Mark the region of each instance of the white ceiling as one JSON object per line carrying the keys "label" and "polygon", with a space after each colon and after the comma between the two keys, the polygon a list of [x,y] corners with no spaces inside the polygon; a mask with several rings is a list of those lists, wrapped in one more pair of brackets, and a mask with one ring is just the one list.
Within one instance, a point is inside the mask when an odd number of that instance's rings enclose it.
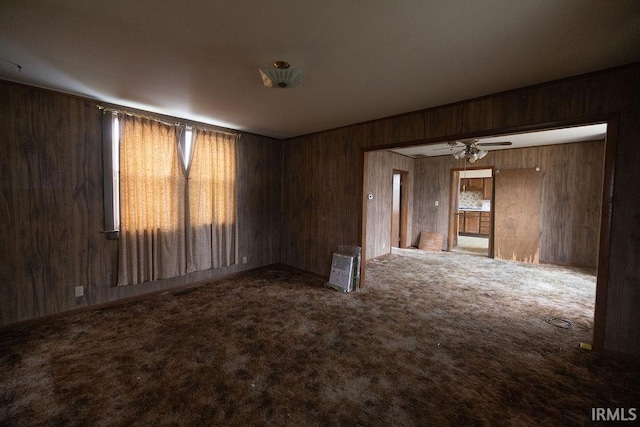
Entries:
{"label": "white ceiling", "polygon": [[[513,145],[503,146],[478,147],[486,151],[490,151],[506,149],[511,149],[568,143],[605,140],[606,136],[607,124],[593,124],[593,125],[562,128],[534,132],[504,135],[492,137],[478,138],[478,144],[510,141]],[[448,140],[443,142],[419,146],[414,146],[389,150],[409,157],[417,158],[450,155],[461,150],[465,146],[461,143],[458,143],[453,147],[448,144]]]}
{"label": "white ceiling", "polygon": [[[295,136],[436,106],[502,91],[640,61],[640,0],[458,0],[350,1],[338,0],[308,1],[293,0],[249,1],[110,0],[106,2],[69,0],[0,0],[0,78],[91,97],[98,100],[281,138]],[[275,60],[285,60],[304,69],[303,87],[288,89],[266,89],[262,84],[257,68],[268,66]]]}

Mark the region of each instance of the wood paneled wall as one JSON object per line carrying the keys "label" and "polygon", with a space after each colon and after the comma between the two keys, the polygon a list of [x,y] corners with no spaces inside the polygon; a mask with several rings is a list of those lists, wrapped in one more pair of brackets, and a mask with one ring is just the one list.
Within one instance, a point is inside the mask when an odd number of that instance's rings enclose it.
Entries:
{"label": "wood paneled wall", "polygon": [[[587,142],[516,149],[491,151],[485,158],[474,163],[473,167],[494,167],[498,170],[540,168],[542,179],[542,198],[540,206],[541,224],[540,247],[540,262],[581,267],[596,268],[597,264],[604,160],[604,141]],[[414,211],[413,241],[417,243],[419,230],[428,230],[443,233],[447,242],[448,228],[451,169],[464,167],[462,162],[449,155],[415,160]],[[433,206],[436,199],[440,202],[438,207]]]}
{"label": "wood paneled wall", "polygon": [[[170,288],[243,270],[279,262],[280,224],[282,141],[242,133],[238,150],[238,198],[239,260],[246,256],[249,262],[222,269],[199,272],[176,278],[125,287],[114,287],[117,274],[117,240],[108,240],[100,232],[103,228],[102,128],[100,111],[96,106],[96,102],[29,87],[0,82],[0,138],[3,154],[0,158],[0,324],[6,324]],[[74,286],[84,286],[84,297],[75,298]]]}
{"label": "wood paneled wall", "polygon": [[412,236],[412,222],[414,193],[413,189],[414,171],[414,159],[387,151],[375,151],[367,154],[367,171],[366,182],[364,190],[365,194],[373,194],[374,198],[366,201],[366,248],[365,253],[368,260],[391,252],[390,244],[391,236],[392,206],[392,177],[394,170],[408,171],[404,193],[407,198],[407,235]]}
{"label": "wood paneled wall", "polygon": [[[291,265],[328,276],[328,269],[312,269],[311,265],[329,267],[332,254],[339,245],[360,245],[361,215],[354,215],[354,204],[358,208],[362,191],[362,153],[349,147],[347,130],[343,129],[310,137],[311,144],[288,144],[284,153],[282,182],[283,200],[282,210],[283,214],[282,236],[284,242],[295,236],[295,244],[282,246],[282,258],[289,260],[297,260],[300,264],[289,261]],[[360,167],[360,179],[346,179]]]}
{"label": "wood paneled wall", "polygon": [[[364,150],[469,137],[546,128],[561,125],[590,123],[605,120],[611,120],[614,137],[608,140],[605,171],[615,170],[612,200],[607,199],[603,207],[605,219],[611,217],[610,242],[604,242],[605,251],[600,254],[608,261],[598,273],[606,275],[608,288],[599,294],[598,303],[606,306],[605,350],[627,354],[640,354],[640,221],[640,209],[631,191],[640,180],[640,151],[637,147],[640,142],[640,63],[629,66],[494,95],[395,117],[383,119],[287,140],[284,147],[283,182],[283,224],[282,261],[286,264],[328,276],[331,254],[338,243],[362,245],[362,207],[365,202],[362,190]],[[331,196],[323,192],[327,181],[331,183]],[[607,179],[605,185],[613,185]]]}

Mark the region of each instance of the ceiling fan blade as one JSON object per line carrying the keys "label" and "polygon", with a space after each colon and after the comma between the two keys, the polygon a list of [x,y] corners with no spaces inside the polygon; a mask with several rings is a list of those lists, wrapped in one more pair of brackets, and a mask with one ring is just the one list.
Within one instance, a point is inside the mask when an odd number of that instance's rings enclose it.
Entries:
{"label": "ceiling fan blade", "polygon": [[458,147],[454,146],[449,146],[447,147],[434,148],[433,151],[442,150],[452,150]]}
{"label": "ceiling fan blade", "polygon": [[489,146],[508,146],[512,145],[512,142],[508,141],[503,141],[499,142],[495,142],[477,143],[476,145],[488,147]]}

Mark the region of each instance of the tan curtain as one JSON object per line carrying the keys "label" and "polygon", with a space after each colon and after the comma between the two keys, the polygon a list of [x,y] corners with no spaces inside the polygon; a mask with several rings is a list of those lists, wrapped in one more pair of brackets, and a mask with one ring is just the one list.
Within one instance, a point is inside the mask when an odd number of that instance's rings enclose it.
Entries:
{"label": "tan curtain", "polygon": [[178,154],[178,144],[180,128],[145,118],[126,115],[120,115],[120,213],[119,266],[118,285],[128,285],[185,274],[186,261],[185,256],[185,180]]}
{"label": "tan curtain", "polygon": [[236,263],[236,146],[237,136],[228,134],[198,129],[194,129],[194,144],[192,160],[188,173],[187,254],[187,272],[197,271],[228,266]]}

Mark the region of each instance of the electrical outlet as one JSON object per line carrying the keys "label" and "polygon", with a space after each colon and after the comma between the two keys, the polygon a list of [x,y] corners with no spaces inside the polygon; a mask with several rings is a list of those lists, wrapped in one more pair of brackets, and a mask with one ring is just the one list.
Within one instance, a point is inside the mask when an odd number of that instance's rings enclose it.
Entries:
{"label": "electrical outlet", "polygon": [[383,249],[386,249],[386,243],[383,243],[382,245]]}
{"label": "electrical outlet", "polygon": [[439,201],[436,200],[435,203],[435,207],[438,207],[439,205]]}
{"label": "electrical outlet", "polygon": [[84,294],[84,287],[82,286],[76,286],[75,289],[75,297],[82,297]]}
{"label": "electrical outlet", "polygon": [[248,261],[246,256],[245,255],[242,259],[243,264],[246,264],[247,262]]}

